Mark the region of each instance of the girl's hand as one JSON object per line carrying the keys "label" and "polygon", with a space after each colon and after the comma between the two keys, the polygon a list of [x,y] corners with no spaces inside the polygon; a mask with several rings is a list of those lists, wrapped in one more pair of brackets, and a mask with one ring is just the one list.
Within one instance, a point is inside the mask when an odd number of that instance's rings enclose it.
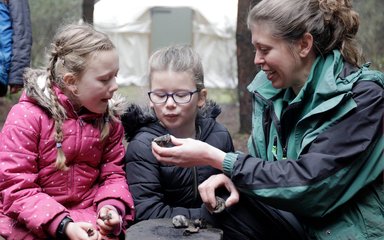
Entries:
{"label": "girl's hand", "polygon": [[209,165],[215,168],[222,170],[222,161],[224,160],[225,154],[224,152],[204,142],[197,140],[189,138],[184,139],[178,138],[171,136],[171,140],[174,146],[175,147],[161,147],[154,142],[152,142],[152,152],[158,161],[165,164],[170,164],[179,166],[184,167],[188,167],[205,165]]}
{"label": "girl's hand", "polygon": [[118,212],[116,208],[110,205],[106,205],[101,208],[98,215],[97,224],[99,228],[100,234],[104,236],[113,235],[119,235],[121,231],[122,221],[122,219]]}
{"label": "girl's hand", "polygon": [[216,174],[218,175],[213,175],[209,177],[209,178],[199,185],[198,189],[201,197],[206,206],[207,209],[212,213],[216,206],[216,199],[215,190],[222,187],[223,186],[229,191],[230,195],[226,200],[225,203],[225,207],[228,207],[235,204],[239,201],[239,193],[235,186],[231,180],[230,178],[223,174]]}
{"label": "girl's hand", "polygon": [[65,233],[69,240],[96,240],[101,239],[98,237],[100,237],[98,232],[91,223],[85,222],[70,222],[65,229]]}

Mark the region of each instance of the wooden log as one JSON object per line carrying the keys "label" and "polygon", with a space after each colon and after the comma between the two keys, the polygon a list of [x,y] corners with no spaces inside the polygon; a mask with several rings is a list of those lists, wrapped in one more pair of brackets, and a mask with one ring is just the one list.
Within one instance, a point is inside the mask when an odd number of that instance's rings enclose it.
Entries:
{"label": "wooden log", "polygon": [[172,223],[172,219],[151,219],[149,220],[145,220],[135,224],[128,228],[125,237],[126,240],[222,240],[223,236],[222,230],[215,228],[207,227],[209,228],[201,229],[196,233],[193,233],[189,235],[185,236],[184,232],[186,228],[175,228]]}

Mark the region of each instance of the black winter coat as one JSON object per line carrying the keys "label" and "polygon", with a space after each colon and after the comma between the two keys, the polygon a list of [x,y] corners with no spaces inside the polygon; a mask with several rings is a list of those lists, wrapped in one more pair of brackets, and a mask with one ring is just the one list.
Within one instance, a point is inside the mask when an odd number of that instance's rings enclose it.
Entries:
{"label": "black winter coat", "polygon": [[[151,152],[151,143],[154,138],[168,133],[167,129],[160,125],[153,112],[149,109],[143,109],[136,105],[131,105],[128,109],[127,113],[122,117],[122,121],[125,131],[128,144],[125,158],[126,164],[126,171],[129,188],[134,200],[136,212],[136,221],[157,218],[171,218],[177,215],[183,215],[190,219],[201,218],[201,210],[202,202],[197,187],[201,183],[211,175],[220,173],[220,171],[209,166],[204,166],[188,168],[184,168],[171,165],[165,165],[158,162]],[[221,110],[216,104],[210,101],[199,114],[196,121],[197,127],[201,131],[198,135],[198,139],[208,143],[226,152],[232,152],[234,149],[231,137],[227,129],[216,121],[216,117],[220,114]]]}

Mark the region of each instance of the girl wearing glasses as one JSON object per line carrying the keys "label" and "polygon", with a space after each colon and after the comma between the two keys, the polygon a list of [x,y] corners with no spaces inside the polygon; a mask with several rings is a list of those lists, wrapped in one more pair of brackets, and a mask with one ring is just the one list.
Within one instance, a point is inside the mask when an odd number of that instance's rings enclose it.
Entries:
{"label": "girl wearing glasses", "polygon": [[200,140],[220,149],[224,152],[233,151],[233,144],[229,133],[225,127],[214,120],[222,111],[213,101],[207,101],[207,91],[204,86],[204,79],[202,63],[198,55],[188,46],[170,46],[157,51],[150,57],[148,78],[150,86],[149,99],[149,108],[142,108],[136,105],[131,105],[122,120],[126,133],[126,138],[129,143],[125,157],[127,178],[130,185],[130,190],[134,199],[136,210],[136,221],[154,218],[171,218],[177,215],[183,215],[190,219],[201,218],[201,209],[202,201],[198,192],[198,185],[210,176],[220,172],[209,166],[203,166],[186,168],[162,164],[156,160],[151,151],[151,142],[155,138],[166,134],[170,134],[179,138],[191,138]]}

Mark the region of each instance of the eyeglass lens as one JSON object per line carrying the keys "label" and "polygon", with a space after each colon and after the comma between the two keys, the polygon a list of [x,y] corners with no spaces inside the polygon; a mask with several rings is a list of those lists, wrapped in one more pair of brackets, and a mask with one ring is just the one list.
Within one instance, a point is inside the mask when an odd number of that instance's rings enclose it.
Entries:
{"label": "eyeglass lens", "polygon": [[192,92],[186,91],[178,91],[173,93],[157,92],[156,91],[148,93],[151,101],[154,103],[165,103],[168,99],[171,96],[174,102],[177,103],[186,103],[190,102],[191,99],[193,94],[197,92],[197,90],[196,90]]}

